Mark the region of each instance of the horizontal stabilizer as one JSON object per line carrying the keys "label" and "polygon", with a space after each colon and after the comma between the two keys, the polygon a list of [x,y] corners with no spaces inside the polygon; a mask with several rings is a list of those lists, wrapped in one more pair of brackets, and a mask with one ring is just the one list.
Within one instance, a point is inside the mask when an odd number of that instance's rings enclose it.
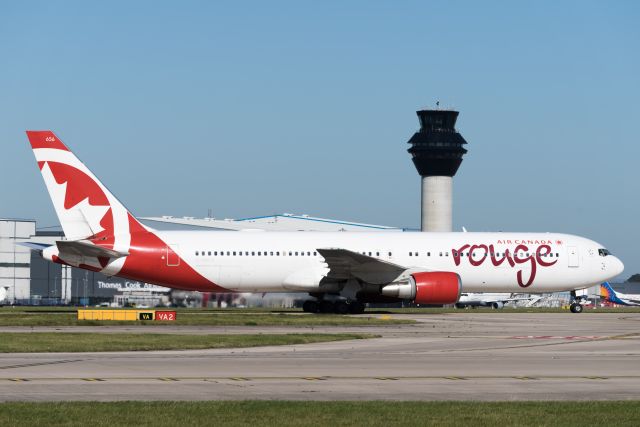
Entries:
{"label": "horizontal stabilizer", "polygon": [[25,247],[29,248],[30,250],[37,251],[41,251],[51,246],[52,245],[42,243],[30,242],[18,242],[15,244]]}
{"label": "horizontal stabilizer", "polygon": [[78,256],[89,257],[120,258],[130,254],[127,252],[122,252],[102,247],[85,240],[79,240],[77,241],[57,241],[56,244],[61,255],[66,253]]}

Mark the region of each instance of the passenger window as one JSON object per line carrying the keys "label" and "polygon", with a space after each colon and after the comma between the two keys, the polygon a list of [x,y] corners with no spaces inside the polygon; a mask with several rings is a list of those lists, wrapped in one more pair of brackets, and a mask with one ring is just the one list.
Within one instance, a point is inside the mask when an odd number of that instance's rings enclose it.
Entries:
{"label": "passenger window", "polygon": [[391,257],[392,256],[392,252],[388,252],[388,256]]}
{"label": "passenger window", "polygon": [[199,256],[199,252],[197,250],[195,253],[196,256]]}
{"label": "passenger window", "polygon": [[419,256],[419,253],[417,252],[416,251],[415,256]]}
{"label": "passenger window", "polygon": [[234,251],[233,254],[233,256],[236,256],[236,251]]}
{"label": "passenger window", "polygon": [[280,256],[280,252],[278,252],[280,251],[276,252],[276,256]]}
{"label": "passenger window", "polygon": [[376,256],[378,256],[379,258],[380,254],[379,252],[378,252],[376,252]]}

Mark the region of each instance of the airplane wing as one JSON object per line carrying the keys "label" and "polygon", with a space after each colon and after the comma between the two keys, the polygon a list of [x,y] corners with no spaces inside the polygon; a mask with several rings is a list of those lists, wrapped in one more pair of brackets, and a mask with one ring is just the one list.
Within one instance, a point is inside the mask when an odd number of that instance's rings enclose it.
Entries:
{"label": "airplane wing", "polygon": [[121,258],[130,254],[126,252],[122,252],[102,247],[85,240],[78,240],[76,241],[56,241],[56,245],[61,254],[66,253],[77,256],[86,257]]}
{"label": "airplane wing", "polygon": [[534,299],[536,297],[515,297],[511,298],[501,299],[498,301],[505,303],[515,301],[521,301]]}
{"label": "airplane wing", "polygon": [[318,248],[317,251],[323,256],[330,272],[325,276],[330,279],[341,280],[346,280],[352,278],[360,279],[369,283],[378,284],[386,284],[391,282],[406,270],[406,267],[385,261],[349,250],[337,248]]}

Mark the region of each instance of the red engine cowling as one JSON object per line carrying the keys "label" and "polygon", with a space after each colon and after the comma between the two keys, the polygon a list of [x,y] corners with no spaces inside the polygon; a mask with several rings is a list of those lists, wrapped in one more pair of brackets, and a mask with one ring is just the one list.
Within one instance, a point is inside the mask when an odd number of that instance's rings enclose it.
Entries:
{"label": "red engine cowling", "polygon": [[412,279],[415,284],[415,295],[413,302],[419,304],[452,304],[457,302],[460,296],[461,290],[461,280],[458,274],[451,272],[419,272],[411,275]]}

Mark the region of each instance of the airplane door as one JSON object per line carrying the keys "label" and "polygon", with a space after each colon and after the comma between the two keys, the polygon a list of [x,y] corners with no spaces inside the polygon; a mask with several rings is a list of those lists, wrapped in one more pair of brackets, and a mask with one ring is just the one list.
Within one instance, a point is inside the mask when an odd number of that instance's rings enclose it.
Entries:
{"label": "airplane door", "polygon": [[[170,267],[175,267],[180,265],[180,258],[177,254],[171,247],[167,246],[166,249],[166,265]],[[177,249],[179,245],[172,245],[173,247]]]}
{"label": "airplane door", "polygon": [[577,247],[573,246],[569,246],[567,249],[568,257],[568,266],[571,267],[579,267],[579,252]]}

